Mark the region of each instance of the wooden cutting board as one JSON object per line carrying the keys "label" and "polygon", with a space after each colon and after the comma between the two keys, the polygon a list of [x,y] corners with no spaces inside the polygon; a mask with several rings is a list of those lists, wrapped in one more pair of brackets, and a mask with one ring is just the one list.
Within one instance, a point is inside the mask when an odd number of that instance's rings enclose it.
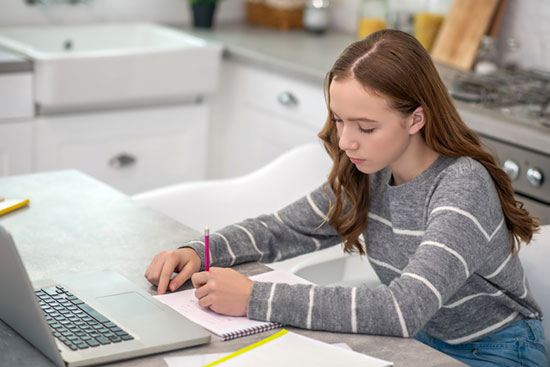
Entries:
{"label": "wooden cutting board", "polygon": [[454,0],[450,9],[443,23],[436,39],[431,53],[434,60],[435,61],[450,65],[461,69],[468,70],[472,68],[482,37],[488,30],[500,0]]}

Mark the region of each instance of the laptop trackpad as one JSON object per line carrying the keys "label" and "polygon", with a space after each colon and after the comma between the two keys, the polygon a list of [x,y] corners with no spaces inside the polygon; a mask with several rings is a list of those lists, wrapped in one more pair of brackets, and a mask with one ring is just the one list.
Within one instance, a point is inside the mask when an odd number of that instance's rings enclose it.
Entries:
{"label": "laptop trackpad", "polygon": [[110,310],[122,316],[127,317],[139,316],[145,314],[162,311],[162,309],[135,291],[125,293],[110,295],[96,298],[99,302]]}

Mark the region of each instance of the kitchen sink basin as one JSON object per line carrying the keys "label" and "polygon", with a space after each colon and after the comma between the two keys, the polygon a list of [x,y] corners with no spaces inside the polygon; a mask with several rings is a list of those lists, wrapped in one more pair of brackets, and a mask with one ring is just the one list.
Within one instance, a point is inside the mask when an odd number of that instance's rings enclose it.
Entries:
{"label": "kitchen sink basin", "polygon": [[21,27],[0,27],[0,45],[30,58],[34,63],[35,91],[35,101],[42,111],[87,108],[100,105],[141,104],[149,102],[171,102],[207,94],[216,90],[221,59],[221,45],[205,41],[177,30],[151,23],[123,23],[115,24]]}

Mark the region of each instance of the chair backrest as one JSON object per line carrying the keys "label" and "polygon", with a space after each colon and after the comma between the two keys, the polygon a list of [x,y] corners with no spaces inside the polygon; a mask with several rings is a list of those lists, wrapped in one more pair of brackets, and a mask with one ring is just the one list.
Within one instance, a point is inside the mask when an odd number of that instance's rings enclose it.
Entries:
{"label": "chair backrest", "polygon": [[550,360],[550,268],[549,264],[550,254],[550,225],[541,226],[540,232],[535,234],[531,243],[526,246],[522,244],[519,255],[521,261],[529,283],[530,289],[539,305],[542,309],[543,315],[543,324],[545,331],[547,353]]}
{"label": "chair backrest", "polygon": [[229,179],[211,180],[188,182],[169,186],[134,195],[134,199],[183,223],[198,230],[208,226],[212,231],[236,222],[265,213],[271,213],[300,198],[326,181],[332,163],[328,155],[320,143],[312,143],[293,148],[261,168],[249,174]]}

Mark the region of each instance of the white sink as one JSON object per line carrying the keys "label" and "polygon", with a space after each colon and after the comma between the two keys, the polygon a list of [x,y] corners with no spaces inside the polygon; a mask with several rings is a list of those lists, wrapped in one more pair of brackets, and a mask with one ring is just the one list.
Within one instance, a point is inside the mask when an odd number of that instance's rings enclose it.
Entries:
{"label": "white sink", "polygon": [[42,110],[60,110],[101,105],[136,104],[147,102],[170,102],[212,92],[216,89],[222,50],[221,45],[208,42],[176,30],[150,23],[127,23],[123,24],[107,24],[27,27],[0,27],[0,45],[26,56],[34,61],[35,74],[35,100]]}

